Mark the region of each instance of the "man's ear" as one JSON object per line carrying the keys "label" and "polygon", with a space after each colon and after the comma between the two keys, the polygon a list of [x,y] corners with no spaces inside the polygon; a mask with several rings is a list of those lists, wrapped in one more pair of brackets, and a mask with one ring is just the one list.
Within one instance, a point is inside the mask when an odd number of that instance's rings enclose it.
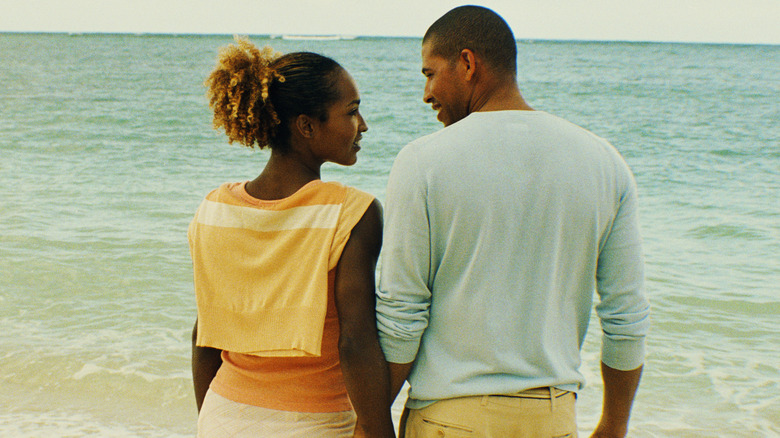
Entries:
{"label": "man's ear", "polygon": [[304,114],[300,114],[295,118],[294,125],[295,128],[301,136],[305,138],[309,138],[313,135],[315,127],[314,128],[313,120],[308,116]]}
{"label": "man's ear", "polygon": [[477,59],[473,51],[469,49],[463,49],[460,54],[458,61],[464,70],[465,78],[467,81],[472,79],[476,71],[477,63]]}

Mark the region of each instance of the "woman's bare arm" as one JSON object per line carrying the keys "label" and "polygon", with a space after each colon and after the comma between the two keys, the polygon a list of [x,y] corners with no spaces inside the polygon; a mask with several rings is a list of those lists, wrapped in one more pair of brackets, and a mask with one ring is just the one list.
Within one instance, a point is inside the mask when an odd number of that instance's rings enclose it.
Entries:
{"label": "woman's bare arm", "polygon": [[382,214],[379,202],[374,200],[352,231],[336,269],[335,290],[335,300],[339,316],[340,330],[339,348],[342,370],[349,395],[358,417],[355,436],[395,437],[390,409],[391,405],[388,367],[378,341],[375,312],[375,269],[381,246],[382,234]]}

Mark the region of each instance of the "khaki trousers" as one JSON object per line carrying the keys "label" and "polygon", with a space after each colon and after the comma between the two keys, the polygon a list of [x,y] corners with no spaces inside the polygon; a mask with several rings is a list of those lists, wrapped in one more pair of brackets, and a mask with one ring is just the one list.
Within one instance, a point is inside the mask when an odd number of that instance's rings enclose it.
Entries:
{"label": "khaki trousers", "polygon": [[401,419],[400,438],[577,438],[575,403],[576,397],[574,393],[553,388],[538,388],[511,395],[474,396],[443,400],[421,409],[405,409]]}

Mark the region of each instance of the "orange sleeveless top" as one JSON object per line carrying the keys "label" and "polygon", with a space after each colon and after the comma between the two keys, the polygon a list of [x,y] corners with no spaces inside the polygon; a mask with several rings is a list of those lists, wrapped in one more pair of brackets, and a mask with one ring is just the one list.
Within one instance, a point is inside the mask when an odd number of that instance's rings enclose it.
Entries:
{"label": "orange sleeveless top", "polygon": [[321,352],[320,357],[262,357],[223,351],[222,355],[223,363],[210,387],[216,393],[226,398],[240,403],[278,410],[302,412],[338,412],[352,409],[345,386],[340,366],[338,347],[339,326],[333,291],[335,271],[331,270],[328,276],[328,301]]}
{"label": "orange sleeveless top", "polygon": [[189,235],[193,264],[198,312],[198,345],[222,349],[223,364],[211,384],[211,389],[221,396],[240,403],[278,410],[305,412],[338,412],[352,409],[341,372],[338,348],[339,325],[334,296],[335,269],[353,228],[374,199],[370,194],[340,184],[318,180],[309,183],[289,198],[272,201],[257,200],[248,195],[243,183],[226,184],[206,196],[190,226]]}

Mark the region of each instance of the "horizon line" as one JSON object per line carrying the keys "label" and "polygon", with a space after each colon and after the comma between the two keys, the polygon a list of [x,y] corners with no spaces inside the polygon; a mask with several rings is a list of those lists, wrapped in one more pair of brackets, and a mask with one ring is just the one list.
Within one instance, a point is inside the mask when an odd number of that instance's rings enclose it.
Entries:
{"label": "horizon line", "polygon": [[[346,41],[360,39],[422,39],[422,36],[399,35],[365,35],[343,34],[316,34],[294,33],[224,33],[218,32],[214,33],[204,32],[158,32],[154,31],[144,32],[120,31],[52,31],[30,30],[0,30],[0,34],[54,35],[83,36],[134,36],[138,37],[151,36],[192,37],[215,37],[240,35],[250,37],[262,37],[270,39],[282,39],[286,36],[310,38],[315,41],[317,37],[324,37],[320,41],[325,42],[334,37],[339,37],[337,41]],[[706,45],[759,46],[776,46],[780,43],[758,42],[705,41],[665,40],[642,40],[620,39],[611,40],[603,39],[592,39],[584,38],[580,39],[566,38],[515,38],[518,43],[550,42],[563,43],[617,43],[640,44],[673,44]]]}

